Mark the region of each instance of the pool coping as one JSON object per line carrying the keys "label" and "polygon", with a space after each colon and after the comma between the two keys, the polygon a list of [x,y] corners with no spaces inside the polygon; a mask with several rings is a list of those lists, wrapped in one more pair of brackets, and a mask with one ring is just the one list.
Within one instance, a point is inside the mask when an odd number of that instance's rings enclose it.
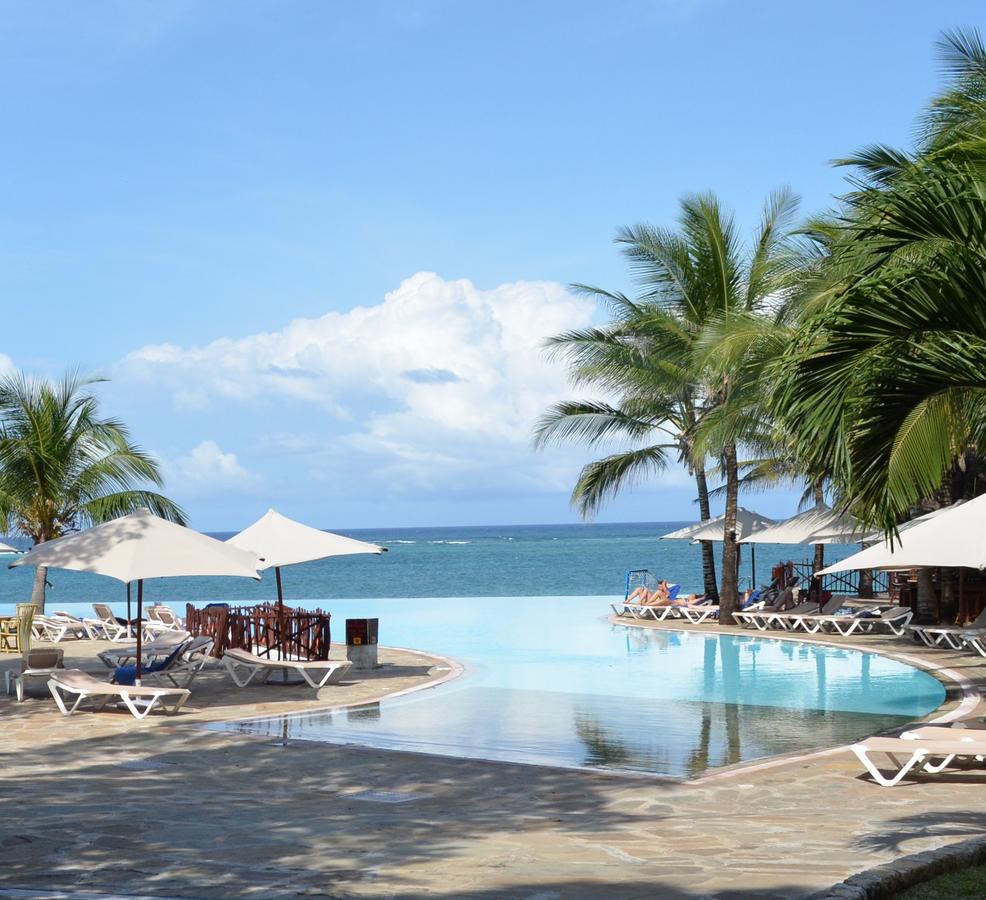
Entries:
{"label": "pool coping", "polygon": [[379,649],[410,653],[433,660],[433,667],[447,667],[449,671],[440,677],[387,694],[372,700],[358,700],[345,703],[327,703],[289,712],[272,712],[248,716],[237,717],[226,720],[190,724],[183,726],[197,730],[236,732],[222,726],[240,723],[299,717],[315,713],[322,713],[371,705],[444,685],[458,678],[466,672],[469,667],[453,658],[430,652],[415,649],[385,645],[379,645]]}
{"label": "pool coping", "polygon": [[[756,639],[784,641],[846,649],[883,656],[924,671],[942,683],[946,692],[945,701],[918,721],[927,724],[945,724],[961,718],[974,710],[984,698],[972,680],[950,668],[937,666],[932,662],[921,657],[869,645],[832,641],[806,634],[797,636],[780,633],[750,633],[743,630],[721,630],[700,626],[681,628],[662,621],[651,624],[634,621],[626,621],[613,613],[603,617],[610,625],[646,630],[670,631],[682,634],[693,633],[736,636],[741,635]],[[701,785],[781,766],[816,759],[849,751],[852,745],[845,744],[813,750],[808,752],[767,757],[746,764],[740,763],[726,767],[717,767],[706,774],[690,779],[679,779],[682,784]],[[942,708],[954,702],[954,708],[941,712]],[[958,697],[954,696],[956,690],[961,692]],[[906,726],[893,731],[907,730]]]}

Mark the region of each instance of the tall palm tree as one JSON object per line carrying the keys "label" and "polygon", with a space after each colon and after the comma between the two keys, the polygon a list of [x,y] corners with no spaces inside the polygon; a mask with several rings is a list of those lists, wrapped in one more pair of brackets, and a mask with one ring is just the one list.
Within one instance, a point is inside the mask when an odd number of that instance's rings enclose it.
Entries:
{"label": "tall palm tree", "polygon": [[[97,399],[86,389],[98,380],[68,374],[57,384],[16,374],[0,379],[0,522],[40,544],[76,530],[148,507],[154,514],[184,524],[184,513],[173,501],[141,485],[162,486],[162,478],[157,463],[131,442],[127,429],[119,420],[99,418]],[[31,599],[40,612],[44,611],[47,568],[38,566]]]}
{"label": "tall palm tree", "polygon": [[[710,518],[706,465],[708,454],[719,457],[726,484],[726,522],[719,596],[723,623],[729,623],[737,594],[735,523],[739,480],[738,444],[764,430],[747,403],[738,402],[756,389],[740,370],[724,371],[710,366],[700,348],[703,337],[714,324],[762,314],[764,306],[780,297],[791,266],[788,233],[797,200],[785,190],[770,197],[751,249],[743,249],[734,223],[713,195],[690,196],[682,201],[677,231],[643,225],[622,229],[618,236],[641,292],[632,300],[621,294],[580,286],[584,290],[610,303],[616,315],[610,327],[570,332],[553,339],[550,345],[569,359],[575,383],[590,384],[617,397],[616,404],[583,401],[556,405],[541,419],[535,435],[540,443],[567,437],[592,444],[620,435],[641,444],[586,465],[572,495],[583,512],[592,512],[601,502],[647,472],[666,466],[673,451],[695,474],[702,520]],[[711,543],[702,546],[706,593],[716,595]]]}
{"label": "tall palm tree", "polygon": [[[694,462],[692,437],[700,411],[702,389],[695,381],[690,367],[691,351],[702,324],[699,307],[690,300],[696,275],[688,248],[677,234],[645,226],[622,229],[617,237],[643,289],[634,301],[623,294],[576,284],[575,288],[608,304],[614,319],[608,326],[568,332],[549,339],[548,348],[568,361],[573,383],[607,392],[614,401],[567,401],[551,407],[536,425],[535,440],[540,447],[553,441],[575,440],[593,447],[620,437],[635,445],[585,465],[573,490],[573,501],[585,517],[594,514],[605,500],[648,475],[666,468],[673,457],[689,468],[695,478],[700,519],[710,519],[709,489],[704,462]],[[715,599],[718,595],[712,542],[702,542],[704,592]]]}
{"label": "tall palm tree", "polygon": [[693,374],[705,387],[703,408],[693,434],[695,459],[717,456],[725,493],[724,530],[720,600],[720,623],[731,624],[738,597],[736,518],[741,473],[740,448],[753,450],[758,457],[773,456],[785,445],[772,426],[765,400],[763,370],[783,342],[790,305],[788,297],[803,266],[801,251],[791,234],[798,201],[795,195],[785,189],[774,193],[765,202],[761,221],[749,246],[743,246],[733,217],[724,211],[716,196],[710,194],[689,198],[683,203],[682,227],[692,252],[701,269],[705,312],[701,331],[694,344],[691,360]]}

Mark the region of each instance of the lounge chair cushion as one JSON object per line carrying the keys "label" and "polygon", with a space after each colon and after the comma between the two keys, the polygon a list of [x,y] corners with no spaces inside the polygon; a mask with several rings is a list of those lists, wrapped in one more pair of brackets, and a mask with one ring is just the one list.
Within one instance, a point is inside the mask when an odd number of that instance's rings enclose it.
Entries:
{"label": "lounge chair cushion", "polygon": [[[167,656],[157,661],[142,667],[142,673],[152,674],[156,672],[165,671],[172,666],[177,658],[184,648],[186,642],[181,642]],[[136,663],[117,667],[114,673],[114,682],[120,685],[134,685],[136,680]]]}

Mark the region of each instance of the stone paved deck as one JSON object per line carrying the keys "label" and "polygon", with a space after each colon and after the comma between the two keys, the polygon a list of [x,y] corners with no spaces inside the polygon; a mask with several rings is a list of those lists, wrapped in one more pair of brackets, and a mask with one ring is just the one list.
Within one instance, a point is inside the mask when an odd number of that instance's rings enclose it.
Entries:
{"label": "stone paved deck", "polygon": [[[118,714],[57,716],[50,700],[0,701],[0,897],[7,888],[55,889],[194,898],[242,897],[477,898],[793,898],[806,895],[869,866],[986,831],[986,776],[968,773],[883,789],[863,780],[854,756],[841,752],[722,772],[684,783],[294,742],[284,748],[263,740],[184,727],[213,715],[205,701],[207,689],[231,695],[220,716],[244,715],[311,701],[263,695],[244,712],[228,689],[204,682],[190,715],[139,723]],[[865,643],[923,656],[984,686],[986,670],[972,655],[919,653],[907,642],[867,639]],[[406,803],[380,803],[360,795],[370,790],[410,795]],[[421,671],[394,680],[393,686],[425,683]],[[428,661],[407,657],[401,664],[416,669]]]}

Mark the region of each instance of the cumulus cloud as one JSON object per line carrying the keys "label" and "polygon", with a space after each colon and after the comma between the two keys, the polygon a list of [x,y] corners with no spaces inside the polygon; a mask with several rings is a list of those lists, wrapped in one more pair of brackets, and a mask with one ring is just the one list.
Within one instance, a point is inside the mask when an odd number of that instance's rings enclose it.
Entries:
{"label": "cumulus cloud", "polygon": [[[237,338],[221,338],[198,348],[166,344],[146,346],[130,354],[124,362],[125,376],[166,387],[177,409],[186,411],[242,405],[274,419],[292,406],[306,409],[309,429],[278,428],[280,447],[289,452],[311,447],[312,473],[331,468],[341,455],[354,453],[371,462],[377,476],[399,485],[425,487],[455,479],[470,481],[494,467],[501,481],[521,482],[539,490],[571,485],[571,464],[561,476],[555,453],[534,457],[529,446],[533,423],[551,402],[571,394],[563,366],[545,360],[542,345],[546,336],[591,324],[596,306],[554,282],[515,282],[483,291],[467,280],[445,280],[433,273],[417,273],[385,296],[381,303],[311,319],[296,319],[278,331]],[[318,446],[317,421],[333,424],[332,446]],[[196,450],[214,461],[223,455],[211,441]]]}
{"label": "cumulus cloud", "polygon": [[171,478],[179,487],[191,492],[238,491],[249,491],[259,486],[261,479],[241,465],[236,455],[231,452],[224,452],[214,440],[204,440],[188,453],[176,459],[171,467]]}

